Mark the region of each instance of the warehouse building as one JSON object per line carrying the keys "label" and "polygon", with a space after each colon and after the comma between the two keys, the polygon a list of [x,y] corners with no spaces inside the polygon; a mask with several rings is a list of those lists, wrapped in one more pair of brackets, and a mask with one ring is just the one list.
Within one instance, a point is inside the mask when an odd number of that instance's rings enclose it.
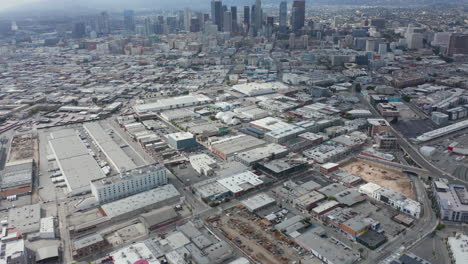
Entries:
{"label": "warehouse building", "polygon": [[132,160],[124,151],[113,139],[110,135],[106,133],[103,127],[98,123],[87,123],[83,125],[85,130],[92,139],[96,145],[106,157],[109,162],[116,171],[120,173],[123,170],[130,170],[136,168],[137,166]]}
{"label": "warehouse building", "polygon": [[276,200],[265,193],[261,193],[244,200],[241,202],[250,212],[254,213],[258,211],[268,207],[275,204]]}
{"label": "warehouse building", "polygon": [[312,149],[307,150],[303,152],[304,156],[313,160],[318,163],[322,164],[330,162],[335,162],[340,160],[346,157],[348,153],[350,153],[351,149],[345,146],[330,142],[325,143]]}
{"label": "warehouse building", "polygon": [[175,210],[172,207],[168,206],[164,206],[164,207],[157,209],[147,213],[142,214],[140,217],[141,221],[145,226],[148,231],[153,231],[162,228],[171,224],[178,220],[179,216]]}
{"label": "warehouse building", "polygon": [[265,134],[265,139],[267,142],[280,144],[290,139],[292,139],[298,137],[296,136],[305,132],[305,129],[296,126],[292,126],[286,128],[276,129]]}
{"label": "warehouse building", "polygon": [[160,165],[147,165],[109,177],[93,180],[91,183],[91,192],[99,203],[105,203],[120,199],[164,185],[168,183],[167,176],[167,172],[166,168]]}
{"label": "warehouse building", "polygon": [[250,171],[246,171],[241,173],[240,173],[227,177],[217,180],[217,182],[227,189],[228,189],[231,194],[235,197],[243,194],[251,190],[259,187],[263,185],[264,183],[260,176],[257,175]]}
{"label": "warehouse building", "polygon": [[174,204],[180,200],[180,194],[174,186],[169,184],[148,191],[137,194],[118,200],[102,205],[101,208],[105,215],[113,220],[126,218],[138,215],[143,212],[166,205]]}
{"label": "warehouse building", "polygon": [[268,175],[275,177],[284,177],[289,176],[295,173],[303,171],[307,169],[307,164],[300,160],[293,160],[286,158],[279,159],[263,162],[258,163],[258,169]]}
{"label": "warehouse building", "polygon": [[73,195],[89,192],[91,191],[90,182],[93,180],[103,178],[105,175],[94,158],[90,155],[88,150],[74,129],[66,129],[51,133],[51,138],[49,144],[64,178],[69,192]]}
{"label": "warehouse building", "polygon": [[20,160],[12,162],[7,163],[4,168],[0,173],[0,197],[5,198],[9,196],[16,195],[28,194],[32,192],[32,182],[34,167],[34,163],[32,159],[25,160]]}
{"label": "warehouse building", "polygon": [[265,159],[269,159],[271,160],[284,157],[288,154],[288,149],[284,146],[273,143],[265,146],[253,149],[239,153],[234,157],[235,160],[247,166],[252,166],[257,163]]}
{"label": "warehouse building", "polygon": [[286,129],[295,127],[295,125],[290,124],[283,121],[278,118],[272,117],[266,117],[249,123],[251,124],[249,125],[268,131],[272,131],[282,129]]}
{"label": "warehouse building", "polygon": [[198,94],[188,95],[170,98],[162,99],[157,100],[157,101],[152,103],[144,104],[137,105],[133,107],[137,116],[143,115],[152,112],[160,112],[158,111],[173,109],[186,107],[203,105],[214,102],[212,99],[204,95]]}
{"label": "warehouse building", "polygon": [[222,158],[222,159],[226,160],[231,157],[233,157],[237,153],[246,151],[260,147],[265,146],[266,142],[257,138],[247,135],[238,135],[219,140],[211,144],[211,151]]}
{"label": "warehouse building", "polygon": [[16,228],[23,234],[32,233],[40,231],[41,211],[40,204],[33,204],[31,205],[27,205],[20,207],[15,208],[11,208],[8,212],[8,226]]}
{"label": "warehouse building", "polygon": [[311,253],[325,263],[336,264],[351,264],[356,263],[359,259],[356,253],[354,253],[347,248],[340,244],[330,240],[326,238],[322,238],[316,234],[313,229],[308,231],[295,238],[295,242],[299,245],[306,250]]}
{"label": "warehouse building", "polygon": [[194,170],[198,172],[200,175],[211,176],[214,174],[214,170],[217,166],[217,161],[206,154],[202,153],[202,154],[193,155],[189,157],[190,163]]}

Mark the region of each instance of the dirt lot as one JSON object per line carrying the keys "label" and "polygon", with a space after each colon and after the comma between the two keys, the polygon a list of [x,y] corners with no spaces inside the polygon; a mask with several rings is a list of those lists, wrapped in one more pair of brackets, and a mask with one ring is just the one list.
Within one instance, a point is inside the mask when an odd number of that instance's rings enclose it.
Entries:
{"label": "dirt lot", "polygon": [[371,164],[361,161],[357,161],[344,166],[342,169],[362,178],[363,180],[377,184],[381,186],[388,187],[405,195],[410,198],[415,199],[415,194],[408,176],[396,169],[395,170],[382,167],[377,165]]}
{"label": "dirt lot", "polygon": [[269,231],[270,227],[261,223],[261,219],[249,213],[247,210],[235,208],[233,211],[215,220],[212,224],[215,228],[219,228],[224,234],[228,238],[246,253],[261,263],[272,264],[291,263],[300,259],[299,254],[287,238],[284,237],[277,232],[273,232]]}

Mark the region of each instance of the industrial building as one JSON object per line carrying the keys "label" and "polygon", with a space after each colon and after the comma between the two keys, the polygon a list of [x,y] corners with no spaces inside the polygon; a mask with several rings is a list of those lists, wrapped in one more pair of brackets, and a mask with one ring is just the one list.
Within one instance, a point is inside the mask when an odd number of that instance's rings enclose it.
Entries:
{"label": "industrial building", "polygon": [[136,168],[137,166],[135,163],[123,150],[104,129],[99,123],[87,123],[83,125],[85,130],[91,138],[96,145],[106,157],[109,162],[112,166],[117,172],[121,172],[124,170],[130,170]]}
{"label": "industrial building", "polygon": [[40,231],[41,212],[41,208],[40,204],[33,204],[31,205],[26,205],[21,207],[11,208],[8,212],[8,226],[16,228],[22,233],[26,234],[28,233],[32,233]]}
{"label": "industrial building", "polygon": [[454,124],[427,132],[423,134],[416,138],[419,142],[424,142],[438,138],[449,134],[466,128],[468,127],[468,120],[464,120]]}
{"label": "industrial building", "polygon": [[40,219],[40,229],[39,234],[41,238],[46,239],[54,239],[55,237],[55,218],[51,216],[43,218]]}
{"label": "industrial building", "polygon": [[281,158],[286,156],[289,152],[287,148],[281,145],[273,143],[267,145],[263,147],[260,147],[239,153],[233,159],[247,166],[252,166],[257,163],[266,159],[272,159],[270,160]]}
{"label": "industrial building", "polygon": [[7,163],[4,168],[0,173],[0,197],[5,198],[9,196],[16,195],[28,194],[32,192],[32,186],[33,172],[35,167],[32,159],[28,159],[26,160],[19,160]]}
{"label": "industrial building", "polygon": [[336,264],[351,264],[356,262],[360,259],[353,252],[348,249],[346,250],[340,243],[333,242],[326,238],[322,238],[316,234],[315,235],[314,228],[308,231],[295,238],[295,242],[299,245],[306,250],[311,253],[325,263]]}
{"label": "industrial building", "polygon": [[260,162],[257,167],[258,169],[268,175],[275,177],[285,177],[303,171],[307,169],[306,163],[300,160],[293,160],[286,158],[282,158],[280,159]]}
{"label": "industrial building", "polygon": [[91,183],[91,192],[99,203],[105,203],[120,199],[167,184],[167,172],[166,168],[160,165],[146,165],[148,166],[139,167],[132,170],[122,172],[111,177],[106,177],[94,180]]}
{"label": "industrial building", "polygon": [[318,163],[322,164],[330,162],[335,162],[340,160],[347,156],[348,153],[351,152],[351,149],[345,146],[330,142],[325,142],[327,143],[314,148],[307,150],[303,152],[304,156],[308,157]]}
{"label": "industrial building", "polygon": [[178,150],[189,149],[197,146],[197,143],[194,136],[191,133],[187,132],[177,132],[179,133],[168,134],[167,137],[167,141],[169,145],[170,146],[176,150]]}
{"label": "industrial building", "polygon": [[133,107],[137,115],[147,114],[149,112],[160,112],[158,111],[173,109],[186,107],[203,105],[214,102],[212,99],[204,95],[198,94],[189,95],[170,98],[162,99],[157,100],[156,102],[144,104],[137,105]]}
{"label": "industrial building", "polygon": [[243,94],[247,96],[255,96],[267,94],[274,93],[287,90],[289,87],[286,85],[280,82],[267,82],[265,83],[254,82],[250,83],[247,83],[234,85],[232,88],[233,90]]}
{"label": "industrial building", "polygon": [[92,255],[109,247],[111,247],[106,240],[99,233],[95,233],[90,235],[82,237],[73,241],[72,246],[72,253],[74,259],[80,259],[90,255]]}
{"label": "industrial building", "polygon": [[217,166],[217,161],[206,154],[202,153],[202,154],[193,155],[189,157],[189,159],[190,163],[194,170],[198,172],[200,175],[211,176],[214,174],[214,170]]}
{"label": "industrial building", "polygon": [[79,137],[76,131],[72,129],[65,129],[50,134],[51,139],[50,139],[49,144],[64,178],[69,192],[73,195],[89,192],[91,191],[90,184],[92,180],[103,178],[105,175],[94,158],[90,155],[89,151]]}
{"label": "industrial building", "polygon": [[440,216],[442,220],[458,222],[463,222],[468,223],[468,192],[465,186],[453,184],[449,185],[441,181],[433,181],[433,188],[440,212]]}
{"label": "industrial building", "polygon": [[265,134],[265,137],[264,137],[267,142],[280,144],[290,139],[297,137],[297,135],[301,134],[305,132],[305,129],[300,127],[294,126],[289,126],[291,127],[276,129],[271,131]]}
{"label": "industrial building", "polygon": [[145,226],[148,231],[152,231],[156,230],[165,226],[167,226],[175,222],[179,217],[179,216],[175,210],[170,206],[164,206],[164,207],[157,209],[147,213],[141,214],[140,218],[142,222]]}
{"label": "industrial building", "polygon": [[246,172],[239,173],[228,177],[222,178],[217,180],[218,183],[227,189],[228,189],[231,194],[236,197],[258,187],[262,186],[265,182],[259,176],[250,171],[244,171]]}
{"label": "industrial building", "polygon": [[236,135],[238,136],[233,136],[216,141],[211,144],[211,151],[225,160],[229,158],[234,156],[235,154],[253,149],[264,146],[266,142],[257,138],[247,135]]}
{"label": "industrial building", "polygon": [[276,200],[265,193],[261,193],[256,195],[242,201],[241,202],[250,212],[254,213],[260,210],[272,205],[276,203]]}
{"label": "industrial building", "polygon": [[128,217],[137,215],[143,212],[151,209],[160,207],[163,205],[168,205],[173,204],[179,201],[180,194],[174,186],[169,184],[148,191],[137,194],[118,200],[102,205],[101,208],[105,215],[113,220],[126,218]]}

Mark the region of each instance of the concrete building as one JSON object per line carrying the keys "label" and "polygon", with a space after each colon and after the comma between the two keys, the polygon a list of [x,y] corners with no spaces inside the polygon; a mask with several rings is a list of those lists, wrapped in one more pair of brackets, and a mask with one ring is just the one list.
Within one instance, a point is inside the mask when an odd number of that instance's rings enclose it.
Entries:
{"label": "concrete building", "polygon": [[166,168],[160,165],[146,165],[148,166],[139,167],[129,171],[125,171],[111,177],[105,177],[91,181],[91,192],[99,203],[105,203],[120,199],[142,192],[164,185],[168,183],[167,176],[167,172]]}
{"label": "concrete building", "polygon": [[466,249],[468,246],[468,236],[464,234],[460,233],[458,233],[453,237],[449,237],[447,241],[449,252],[450,250],[452,263],[457,264],[464,264],[468,258],[468,251],[467,253]]}
{"label": "concrete building", "polygon": [[458,222],[463,222],[468,223],[468,192],[465,186],[452,184],[448,186],[446,183],[439,181],[433,181],[433,188],[440,212],[440,216],[442,220]]}
{"label": "concrete building", "polygon": [[148,191],[137,194],[118,200],[105,204],[101,206],[102,211],[104,212],[106,216],[114,220],[122,219],[137,215],[143,212],[166,205],[174,204],[180,200],[180,194],[174,186],[170,184],[168,184]]}
{"label": "concrete building", "polygon": [[158,111],[173,109],[186,107],[203,105],[214,102],[212,99],[204,95],[198,94],[193,95],[189,95],[169,98],[165,99],[161,99],[153,103],[143,104],[134,106],[134,111],[136,112],[137,116],[149,113],[150,112],[160,112]]}
{"label": "concrete building", "polygon": [[334,242],[327,238],[322,238],[316,234],[315,235],[314,228],[308,231],[295,238],[295,242],[307,251],[311,253],[319,259],[325,263],[332,264],[351,264],[356,263],[359,259],[356,254],[349,250],[345,250],[345,249],[341,244]]}
{"label": "concrete building", "polygon": [[0,241],[1,251],[2,255],[0,259],[0,264],[8,264],[12,263],[17,264],[31,264],[36,263],[34,260],[34,255],[30,251],[25,245],[24,239],[15,239],[13,240],[4,240]]}
{"label": "concrete building", "polygon": [[300,160],[293,160],[286,158],[279,159],[260,162],[257,167],[258,169],[268,175],[275,177],[283,177],[290,176],[295,173],[303,171],[307,169],[307,166],[305,162]]}
{"label": "concrete building", "polygon": [[276,200],[265,193],[261,193],[246,199],[241,201],[241,202],[250,212],[254,213],[258,211],[259,210],[263,209],[276,203]]}
{"label": "concrete building", "polygon": [[175,149],[176,150],[181,150],[193,148],[197,146],[197,143],[193,134],[192,134],[188,132],[180,132],[176,133],[170,134],[167,135],[167,139],[168,145]]}
{"label": "concrete building", "polygon": [[246,151],[264,146],[266,142],[257,138],[247,135],[238,135],[219,140],[211,143],[211,151],[222,158],[226,160],[231,157],[235,156],[238,153]]}
{"label": "concrete building", "polygon": [[267,142],[280,144],[290,139],[297,137],[297,135],[301,134],[307,131],[303,128],[295,126],[291,126],[291,127],[276,129],[269,132],[265,134],[265,139]]}
{"label": "concrete building", "polygon": [[376,184],[371,183],[367,183],[359,187],[359,192],[364,194],[377,200],[387,204],[400,211],[410,215],[416,218],[420,217],[421,210],[421,206],[419,202],[413,200],[406,197],[402,194],[391,189],[386,187],[382,187]]}
{"label": "concrete building", "polygon": [[247,192],[255,188],[262,186],[264,182],[259,176],[250,171],[239,173],[228,177],[222,178],[216,181],[225,188],[229,190],[230,193],[234,196],[238,196]]}
{"label": "concrete building", "polygon": [[39,234],[41,238],[48,239],[54,239],[55,237],[55,218],[50,216],[50,217],[41,218],[40,221],[40,229]]}
{"label": "concrete building", "polygon": [[344,158],[351,150],[350,148],[342,145],[330,142],[325,142],[328,144],[323,144],[317,147],[304,151],[303,155],[310,159],[311,159],[318,163],[322,164],[330,162],[335,162],[340,160]]}
{"label": "concrete building", "polygon": [[271,160],[281,158],[286,156],[289,152],[287,148],[281,145],[273,143],[265,146],[256,148],[246,151],[239,153],[233,159],[247,166],[252,166],[257,163],[265,159],[269,159]]}
{"label": "concrete building", "polygon": [[41,212],[41,208],[40,204],[33,204],[31,205],[26,205],[21,207],[11,208],[8,212],[8,226],[16,228],[23,234],[32,233],[40,231]]}
{"label": "concrete building", "polygon": [[190,163],[194,170],[198,172],[200,175],[211,176],[214,174],[214,170],[217,166],[217,161],[206,154],[199,154],[197,155],[193,155],[189,157]]}
{"label": "concrete building", "polygon": [[74,259],[80,259],[97,253],[110,246],[104,238],[99,234],[96,233],[94,234],[79,238],[72,242],[72,253]]}
{"label": "concrete building", "polygon": [[79,137],[76,131],[71,129],[60,130],[60,131],[51,133],[51,138],[49,144],[58,165],[67,185],[68,191],[73,195],[89,192],[91,191],[90,184],[92,180],[98,179],[106,177],[94,158],[90,155],[90,151],[86,147]]}
{"label": "concrete building", "polygon": [[106,157],[109,162],[116,171],[120,173],[125,170],[130,170],[136,168],[137,166],[135,163],[114,140],[109,134],[105,132],[104,128],[97,122],[87,123],[83,125],[84,129],[93,141],[94,143]]}
{"label": "concrete building", "polygon": [[20,160],[12,162],[7,163],[4,168],[0,173],[0,197],[5,198],[9,196],[27,194],[32,192],[32,186],[33,172],[35,167],[32,158],[27,160]]}

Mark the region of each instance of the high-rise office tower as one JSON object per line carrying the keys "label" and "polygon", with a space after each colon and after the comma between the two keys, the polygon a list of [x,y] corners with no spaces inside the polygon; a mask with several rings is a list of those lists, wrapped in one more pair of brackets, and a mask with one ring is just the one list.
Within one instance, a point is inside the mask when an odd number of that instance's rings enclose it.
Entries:
{"label": "high-rise office tower", "polygon": [[201,29],[201,22],[199,18],[191,18],[190,27],[190,32],[199,32]]}
{"label": "high-rise office tower", "polygon": [[244,6],[244,15],[243,22],[246,27],[249,28],[250,24],[250,7],[248,6]]}
{"label": "high-rise office tower", "polygon": [[262,27],[262,13],[261,0],[256,0],[255,5],[255,21],[254,19],[255,27],[255,31],[258,32]]}
{"label": "high-rise office tower", "polygon": [[456,33],[454,33],[450,35],[448,44],[447,55],[452,56],[456,54],[461,54],[468,55],[468,34]]}
{"label": "high-rise office tower", "polygon": [[136,30],[135,29],[134,11],[132,10],[125,10],[124,13],[124,24],[125,30],[132,31]]}
{"label": "high-rise office tower", "polygon": [[110,33],[110,30],[109,17],[107,12],[102,12],[97,16],[95,26],[95,30],[98,34],[102,35],[106,35]]}
{"label": "high-rise office tower", "polygon": [[184,11],[184,30],[188,32],[189,31],[190,31],[191,14],[189,9],[187,8],[185,8]]}
{"label": "high-rise office tower", "polygon": [[304,27],[305,19],[305,0],[295,0],[293,3],[292,10],[291,23],[292,29],[295,33]]}
{"label": "high-rise office tower", "polygon": [[237,12],[237,6],[231,6],[231,10],[232,20],[232,30],[233,32],[237,32],[238,24],[237,15],[238,17]]}
{"label": "high-rise office tower", "polygon": [[287,29],[287,3],[286,1],[282,1],[280,4],[279,13],[279,28],[281,33],[285,33]]}
{"label": "high-rise office tower", "polygon": [[145,28],[144,30],[145,36],[150,36],[150,35],[154,34],[154,27],[152,22],[150,18],[148,16],[146,19],[145,17],[144,24]]}
{"label": "high-rise office tower", "polygon": [[75,23],[74,26],[72,33],[72,37],[77,39],[82,38],[86,36],[86,28],[85,23],[81,22],[77,22],[79,23]]}
{"label": "high-rise office tower", "polygon": [[227,12],[224,12],[223,30],[225,32],[232,32],[232,13],[229,11],[225,11]]}
{"label": "high-rise office tower", "polygon": [[212,22],[213,24],[217,25],[218,29],[218,31],[220,31],[222,30],[223,18],[222,3],[221,1],[213,0],[211,4]]}

